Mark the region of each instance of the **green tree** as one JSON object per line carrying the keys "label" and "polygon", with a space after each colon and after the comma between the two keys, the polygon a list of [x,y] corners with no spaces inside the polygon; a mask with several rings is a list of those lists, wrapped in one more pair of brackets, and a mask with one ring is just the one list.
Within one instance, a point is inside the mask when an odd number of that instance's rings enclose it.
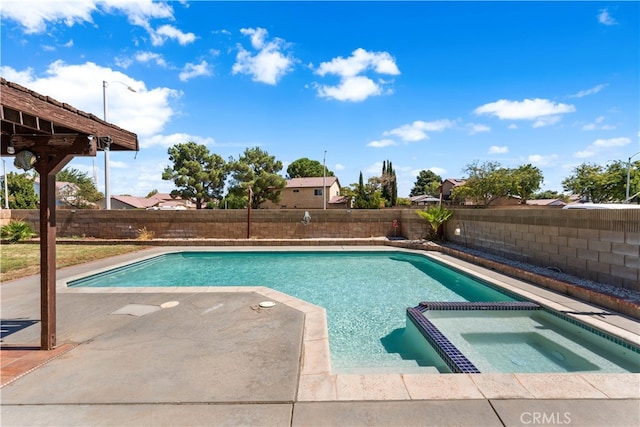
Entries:
{"label": "green tree", "polygon": [[566,201],[570,200],[568,196],[562,193],[558,193],[557,191],[549,190],[544,190],[546,191],[537,192],[533,194],[530,200],[551,199],[560,199],[566,202]]}
{"label": "green tree", "polygon": [[219,209],[246,209],[247,205],[248,199],[247,195],[237,195],[229,193],[221,200],[218,206]]}
{"label": "green tree", "polygon": [[[9,196],[8,205],[10,209],[33,209],[37,208],[39,201],[39,195],[36,193],[34,185],[34,177],[28,173],[21,173],[9,172],[6,177],[7,181],[7,188]],[[0,191],[2,207],[5,207],[5,191]]]}
{"label": "green tree", "polygon": [[413,187],[410,192],[409,196],[412,197],[422,195],[433,195],[435,196],[442,181],[442,178],[438,175],[430,170],[421,170],[418,175],[415,182]]}
{"label": "green tree", "polygon": [[531,199],[534,193],[539,189],[543,179],[543,175],[540,169],[530,164],[525,164],[516,169],[509,169],[508,171],[510,180],[512,184],[509,193],[512,196],[519,196],[521,204],[526,204],[526,201]]}
{"label": "green tree", "polygon": [[232,180],[230,187],[229,192],[237,196],[249,194],[249,188],[251,188],[251,198],[250,202],[252,208],[258,208],[263,203],[268,200],[276,204],[280,199],[281,190],[286,186],[286,179],[277,173],[283,168],[282,162],[276,160],[274,156],[271,156],[266,152],[255,146],[255,148],[247,148],[237,161],[230,159]]}
{"label": "green tree", "polygon": [[355,195],[354,202],[354,208],[359,209],[367,209],[369,206],[369,200],[366,187],[365,188],[362,171],[359,175],[359,181],[357,185],[354,190]]}
{"label": "green tree", "polygon": [[387,160],[388,161],[383,161],[382,173],[380,179],[379,178],[382,199],[384,199],[387,206],[397,206],[397,180],[395,171],[393,168],[391,161]]}
{"label": "green tree", "polygon": [[[562,181],[563,189],[594,203],[622,202],[626,199],[627,162],[617,161],[605,166],[589,163],[584,163],[578,166],[573,170],[573,174],[566,178]],[[630,185],[630,197],[639,191],[637,189],[640,182],[640,173],[638,169],[640,162],[636,162],[630,170],[630,182],[634,185]]]}
{"label": "green tree", "polygon": [[481,203],[486,206],[496,199],[502,196],[507,195],[511,187],[509,182],[505,181],[505,174],[499,163],[495,162],[485,162],[481,164],[476,160],[465,167],[464,171],[467,177],[466,182],[455,189],[453,195],[456,200],[471,198],[477,203]]}
{"label": "green tree", "polygon": [[334,176],[334,173],[327,168],[323,164],[316,160],[311,160],[307,158],[300,158],[290,163],[287,169],[287,176],[290,178],[317,177],[330,176]]}
{"label": "green tree", "polygon": [[465,172],[469,175],[465,183],[454,190],[454,198],[458,200],[470,198],[485,206],[489,205],[498,198],[510,196],[520,198],[520,202],[524,204],[538,190],[543,179],[541,171],[536,167],[529,164],[513,169],[503,168],[498,162],[486,162],[481,164],[476,161],[466,166]]}
{"label": "green tree", "polygon": [[442,205],[433,205],[426,209],[416,211],[417,214],[428,222],[431,228],[431,234],[437,238],[441,238],[442,236],[441,229],[442,231],[442,226],[453,214],[453,212],[448,210]]}
{"label": "green tree", "polygon": [[185,200],[194,199],[198,210],[209,201],[221,198],[228,172],[228,166],[222,157],[216,154],[211,154],[206,146],[197,144],[193,141],[182,144],[178,144],[168,149],[169,160],[173,162],[173,166],[167,166],[162,175],[162,180],[172,180],[177,188],[170,193],[172,197],[180,197]]}
{"label": "green tree", "polygon": [[56,196],[59,201],[71,207],[79,209],[93,208],[93,204],[105,196],[98,190],[92,178],[90,178],[86,172],[82,172],[73,168],[65,168],[56,175],[56,182],[65,182],[75,184],[72,186],[67,186],[63,188],[56,189]]}
{"label": "green tree", "polygon": [[158,194],[158,190],[156,189],[154,189],[148,193],[146,197],[146,198],[150,198],[157,194]]}

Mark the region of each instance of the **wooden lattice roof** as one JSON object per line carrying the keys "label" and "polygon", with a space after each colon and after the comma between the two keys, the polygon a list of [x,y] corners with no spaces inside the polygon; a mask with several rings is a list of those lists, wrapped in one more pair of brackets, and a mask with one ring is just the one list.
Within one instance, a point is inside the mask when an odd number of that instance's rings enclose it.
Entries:
{"label": "wooden lattice roof", "polygon": [[[78,156],[90,156],[95,155],[96,150],[103,150],[105,146],[110,144],[110,150],[138,150],[139,146],[136,134],[109,123],[92,114],[82,111],[70,105],[41,94],[0,77],[1,129],[1,155],[8,155],[6,148],[11,140],[16,152],[26,149],[41,154],[54,151],[58,154],[66,154]],[[94,136],[93,140],[88,136]]]}

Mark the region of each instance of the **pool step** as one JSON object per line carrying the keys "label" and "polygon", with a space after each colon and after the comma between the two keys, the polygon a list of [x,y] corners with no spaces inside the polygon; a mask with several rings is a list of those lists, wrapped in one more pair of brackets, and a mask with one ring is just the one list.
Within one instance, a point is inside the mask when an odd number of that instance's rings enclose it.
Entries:
{"label": "pool step", "polygon": [[334,371],[341,373],[428,373],[431,371],[437,374],[438,370],[427,361],[423,361],[411,354],[387,353],[370,353],[366,359],[360,360],[349,360],[342,363],[334,360],[332,364]]}
{"label": "pool step", "polygon": [[431,366],[415,366],[374,366],[366,367],[344,368],[336,368],[334,371],[339,374],[439,374],[438,368]]}

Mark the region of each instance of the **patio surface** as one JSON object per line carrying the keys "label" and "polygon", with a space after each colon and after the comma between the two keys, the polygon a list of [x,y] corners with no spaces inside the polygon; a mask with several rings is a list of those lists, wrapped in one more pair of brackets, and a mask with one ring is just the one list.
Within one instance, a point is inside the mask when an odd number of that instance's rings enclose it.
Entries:
{"label": "patio surface", "polygon": [[[57,348],[50,352],[35,350],[39,344],[39,276],[1,284],[2,350],[1,426],[53,425],[57,426],[230,425],[281,426],[323,425],[342,426],[370,425],[391,426],[515,426],[519,425],[640,426],[640,374],[335,374],[331,370],[324,309],[267,288],[65,288],[67,279],[158,253],[191,248],[162,247],[58,271],[57,314]],[[445,262],[451,262],[553,307],[584,314],[582,319],[635,343],[640,344],[638,322],[440,254],[432,254]],[[199,247],[192,250],[244,250],[240,248]],[[259,302],[274,301],[275,307],[261,309]],[[328,247],[313,250],[343,250],[349,247]],[[378,246],[358,249],[385,250],[393,249]]]}

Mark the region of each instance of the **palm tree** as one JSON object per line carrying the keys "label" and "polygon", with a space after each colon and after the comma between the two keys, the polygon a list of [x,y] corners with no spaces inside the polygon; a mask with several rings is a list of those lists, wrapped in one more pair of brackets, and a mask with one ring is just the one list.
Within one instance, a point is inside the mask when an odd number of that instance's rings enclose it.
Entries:
{"label": "palm tree", "polygon": [[446,222],[453,214],[453,212],[448,210],[441,205],[434,205],[436,206],[431,206],[427,209],[423,210],[417,210],[416,213],[430,224],[432,232],[431,234],[438,238],[442,237],[440,232],[442,224]]}

